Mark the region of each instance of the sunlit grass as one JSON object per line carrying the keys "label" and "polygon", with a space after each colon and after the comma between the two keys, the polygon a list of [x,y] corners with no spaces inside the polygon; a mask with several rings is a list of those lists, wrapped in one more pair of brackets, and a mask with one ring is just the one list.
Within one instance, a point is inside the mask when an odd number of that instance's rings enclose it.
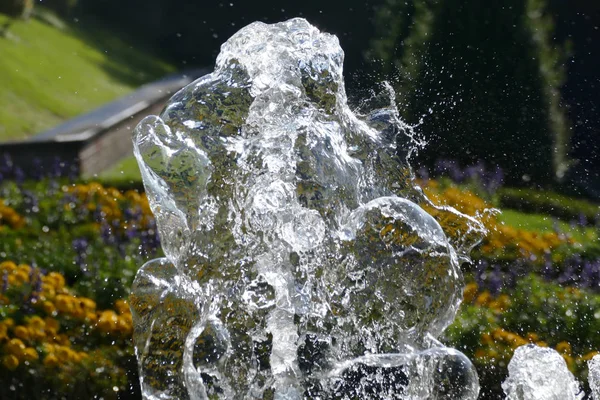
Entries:
{"label": "sunlit grass", "polygon": [[[154,57],[132,47],[116,37],[100,30],[80,29],[76,24],[60,29],[35,19],[27,21],[16,20],[8,30],[8,35],[0,38],[0,140],[19,139],[52,127],[62,121],[90,110],[128,93],[142,82],[157,78],[173,70],[171,66]],[[0,14],[0,26],[8,22],[8,17]]]}
{"label": "sunlit grass", "polygon": [[97,178],[101,180],[105,180],[113,182],[115,181],[130,182],[141,182],[141,176],[138,164],[134,156],[130,156],[122,160],[97,176]]}
{"label": "sunlit grass", "polygon": [[577,242],[582,244],[597,241],[599,240],[598,229],[591,227],[585,227],[556,219],[546,214],[527,213],[510,209],[503,209],[498,217],[499,221],[515,228],[543,233],[557,231],[565,234],[569,236]]}

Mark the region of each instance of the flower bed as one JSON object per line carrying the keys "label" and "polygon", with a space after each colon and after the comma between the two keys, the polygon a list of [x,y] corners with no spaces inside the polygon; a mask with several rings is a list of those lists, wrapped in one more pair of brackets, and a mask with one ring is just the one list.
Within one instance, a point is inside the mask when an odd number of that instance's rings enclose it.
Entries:
{"label": "flower bed", "polygon": [[145,194],[130,190],[121,191],[94,183],[75,183],[57,179],[36,181],[6,182],[0,186],[0,276],[2,282],[0,293],[0,399],[63,399],[101,398],[108,399],[140,398],[137,365],[133,351],[131,315],[126,300],[135,272],[147,259],[160,256],[159,241]]}
{"label": "flower bed", "polygon": [[[140,398],[137,370],[131,339],[131,316],[126,301],[135,272],[147,260],[161,255],[157,231],[145,195],[133,190],[118,190],[94,182],[75,183],[54,178],[35,181],[15,180],[0,183],[0,384],[0,399],[75,399],[99,397],[106,399]],[[484,191],[479,191],[476,185],[459,186],[447,180],[424,180],[420,183],[434,203],[452,206],[465,214],[478,216],[490,233],[473,253],[475,262],[464,265],[466,280],[465,300],[457,319],[447,332],[445,340],[471,357],[478,368],[485,398],[495,398],[500,392],[499,383],[506,378],[506,365],[516,347],[529,342],[553,347],[562,354],[571,370],[584,382],[586,371],[585,363],[600,347],[600,252],[597,245],[598,229],[587,222],[564,229],[565,223],[556,223],[551,230],[544,231],[506,224],[494,209],[495,202],[489,188],[497,189],[499,177],[497,172]],[[436,217],[450,236],[465,231],[448,213],[439,213],[431,206],[428,210]]]}

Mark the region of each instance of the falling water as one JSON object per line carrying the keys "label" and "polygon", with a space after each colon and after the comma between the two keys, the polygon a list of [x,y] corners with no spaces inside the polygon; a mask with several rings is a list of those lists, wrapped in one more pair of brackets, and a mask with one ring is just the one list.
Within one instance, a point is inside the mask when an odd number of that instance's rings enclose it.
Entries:
{"label": "falling water", "polygon": [[[421,144],[409,126],[401,121],[391,99],[388,106],[359,116],[348,107],[342,72],[343,52],[335,36],[320,32],[301,18],[275,24],[252,23],[223,44],[214,70],[174,95],[160,116],[146,117],[135,130],[134,145],[149,200],[157,221],[166,257],[148,262],[138,272],[130,298],[136,327],[134,337],[145,399],[476,399],[480,389],[473,365],[462,353],[442,345],[437,339],[454,318],[462,297],[463,282],[460,266],[484,233],[480,223],[451,209],[433,206],[414,183],[408,159]],[[446,232],[428,211],[445,220]]]}

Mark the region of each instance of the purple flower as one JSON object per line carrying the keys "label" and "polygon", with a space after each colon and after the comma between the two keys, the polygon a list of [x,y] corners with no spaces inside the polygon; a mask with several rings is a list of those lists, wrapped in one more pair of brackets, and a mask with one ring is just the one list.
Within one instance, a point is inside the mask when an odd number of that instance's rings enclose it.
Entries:
{"label": "purple flower", "polygon": [[26,177],[24,172],[20,167],[16,167],[14,170],[14,178],[17,183],[20,184],[24,182],[25,178]]}
{"label": "purple flower", "polygon": [[422,180],[427,181],[429,180],[429,172],[427,168],[423,166],[416,171],[416,174],[417,178]]}
{"label": "purple flower", "polygon": [[4,271],[4,273],[2,279],[2,293],[5,293],[8,289],[9,282],[8,281],[8,271]]}
{"label": "purple flower", "polygon": [[87,253],[89,242],[84,238],[77,238],[72,241],[72,246],[76,254],[75,259],[75,264],[78,265],[83,273],[88,273],[87,262],[86,264]]}

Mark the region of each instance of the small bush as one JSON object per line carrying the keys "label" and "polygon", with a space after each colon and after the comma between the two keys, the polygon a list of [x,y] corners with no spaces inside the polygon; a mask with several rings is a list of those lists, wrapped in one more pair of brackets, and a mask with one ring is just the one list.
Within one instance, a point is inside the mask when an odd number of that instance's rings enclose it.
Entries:
{"label": "small bush", "polygon": [[600,349],[600,338],[597,333],[600,329],[600,295],[589,291],[570,287],[563,287],[555,283],[545,281],[536,275],[530,274],[517,281],[516,287],[493,295],[489,290],[480,290],[474,282],[467,285],[464,294],[464,302],[458,317],[446,332],[446,337],[449,343],[464,352],[476,365],[484,389],[484,395],[492,397],[502,392],[499,385],[507,376],[507,366],[515,349],[523,344],[534,343],[539,346],[552,347],[562,355],[569,368],[582,383],[587,381],[587,360],[591,359]]}
{"label": "small bush", "polygon": [[600,205],[585,200],[573,198],[555,193],[530,189],[501,188],[497,193],[500,207],[510,208],[528,212],[545,213],[567,221],[575,220],[579,222],[583,225],[594,225],[600,223]]}

